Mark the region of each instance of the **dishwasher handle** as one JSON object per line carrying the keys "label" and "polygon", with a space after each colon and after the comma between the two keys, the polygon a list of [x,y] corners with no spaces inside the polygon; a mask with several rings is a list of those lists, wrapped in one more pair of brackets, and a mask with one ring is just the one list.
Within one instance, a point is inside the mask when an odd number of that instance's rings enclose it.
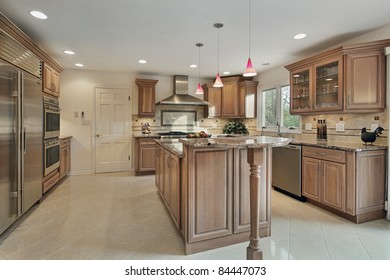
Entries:
{"label": "dishwasher handle", "polygon": [[295,145],[289,144],[284,146],[278,147],[280,148],[294,150],[301,150],[301,146],[299,145]]}

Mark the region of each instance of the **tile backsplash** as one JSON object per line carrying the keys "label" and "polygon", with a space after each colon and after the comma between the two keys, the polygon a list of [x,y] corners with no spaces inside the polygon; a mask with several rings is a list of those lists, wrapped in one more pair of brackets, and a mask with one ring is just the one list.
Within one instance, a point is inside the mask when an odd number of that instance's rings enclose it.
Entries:
{"label": "tile backsplash", "polygon": [[[164,131],[184,131],[188,132],[204,130],[210,134],[219,134],[223,133],[223,128],[226,124],[230,122],[230,119],[214,118],[215,119],[204,118],[204,106],[193,106],[161,105],[156,107],[156,112],[154,118],[149,117],[141,117],[136,114],[132,116],[132,129],[133,133],[141,133],[141,123],[149,122],[151,131],[156,133]],[[161,112],[164,111],[184,111],[183,115],[186,111],[190,112],[197,111],[197,120],[193,126],[188,126],[178,123],[176,126],[175,124],[168,126],[162,125],[161,119],[162,115]],[[250,119],[241,119],[246,125],[251,135],[261,134],[256,129],[256,118]]]}
{"label": "tile backsplash", "polygon": [[[318,115],[302,116],[302,126],[301,133],[283,133],[283,137],[295,138],[301,140],[316,140],[317,136],[317,119],[325,119],[327,124],[327,140],[334,141],[359,143],[363,142],[360,137],[362,128],[365,126],[370,133],[372,124],[377,124],[385,129],[375,143],[382,145],[387,145],[388,133],[388,114],[387,110],[379,113],[353,114],[330,114]],[[204,107],[200,106],[180,106],[180,109],[176,106],[165,105],[156,107],[156,113],[154,118],[149,118],[141,117],[137,115],[133,115],[132,120],[132,127],[133,133],[141,133],[141,123],[148,122],[151,124],[150,130],[156,133],[164,131],[186,131],[188,132],[204,130],[210,134],[219,134],[223,133],[223,128],[231,119],[213,118],[215,119],[204,118]],[[161,110],[171,110],[192,111],[196,110],[197,114],[197,120],[193,126],[174,125],[170,126],[161,126]],[[255,117],[250,119],[241,119],[246,125],[249,131],[250,135],[261,135],[276,136],[276,132],[263,132],[257,130],[256,121]],[[336,131],[336,124],[341,121],[344,125],[344,131]],[[311,130],[305,130],[305,124],[311,124]]]}

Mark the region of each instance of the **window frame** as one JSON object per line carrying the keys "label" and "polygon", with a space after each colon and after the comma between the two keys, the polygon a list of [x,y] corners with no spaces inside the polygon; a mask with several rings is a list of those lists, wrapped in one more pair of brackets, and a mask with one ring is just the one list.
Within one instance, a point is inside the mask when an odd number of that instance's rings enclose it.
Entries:
{"label": "window frame", "polygon": [[[271,132],[277,132],[277,128],[276,124],[271,126],[265,126],[265,110],[264,106],[265,102],[265,96],[264,92],[275,89],[276,93],[276,116],[277,122],[281,123],[283,117],[282,114],[283,111],[282,106],[282,94],[281,87],[292,86],[289,84],[282,84],[284,85],[279,85],[266,88],[261,90],[260,94],[259,103],[260,114],[258,114],[258,124],[261,124],[257,129],[258,131]],[[302,116],[299,116],[299,126],[294,129],[288,129],[290,127],[280,126],[280,133],[289,133],[293,134],[295,133],[299,134],[302,133]]]}

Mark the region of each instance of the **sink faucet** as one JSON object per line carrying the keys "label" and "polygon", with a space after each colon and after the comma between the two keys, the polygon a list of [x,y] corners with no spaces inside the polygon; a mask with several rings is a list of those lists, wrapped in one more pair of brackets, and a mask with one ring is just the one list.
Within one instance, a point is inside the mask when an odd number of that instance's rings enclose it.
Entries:
{"label": "sink faucet", "polygon": [[282,136],[282,134],[280,130],[280,123],[278,122],[276,123],[277,129],[277,136],[280,137]]}

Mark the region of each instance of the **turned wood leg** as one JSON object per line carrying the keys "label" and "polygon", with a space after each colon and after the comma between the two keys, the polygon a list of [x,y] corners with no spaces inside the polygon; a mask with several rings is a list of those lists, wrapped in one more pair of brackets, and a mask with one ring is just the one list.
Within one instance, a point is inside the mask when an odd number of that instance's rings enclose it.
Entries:
{"label": "turned wood leg", "polygon": [[249,148],[248,151],[248,162],[250,165],[250,230],[250,242],[247,248],[247,260],[259,260],[263,259],[263,254],[260,248],[259,241],[260,243],[259,230],[259,196],[260,192],[261,178],[260,174],[263,162],[263,148]]}

